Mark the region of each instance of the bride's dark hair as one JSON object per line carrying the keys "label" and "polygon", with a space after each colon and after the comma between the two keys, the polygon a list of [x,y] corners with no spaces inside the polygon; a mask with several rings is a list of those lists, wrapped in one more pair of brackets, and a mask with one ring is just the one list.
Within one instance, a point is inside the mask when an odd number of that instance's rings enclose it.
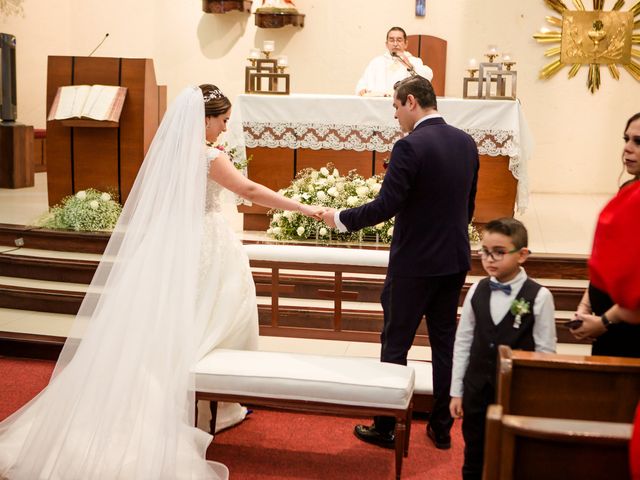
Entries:
{"label": "bride's dark hair", "polygon": [[204,84],[199,86],[203,93],[205,108],[205,116],[218,116],[227,112],[231,107],[231,102],[222,92],[217,86],[210,84]]}

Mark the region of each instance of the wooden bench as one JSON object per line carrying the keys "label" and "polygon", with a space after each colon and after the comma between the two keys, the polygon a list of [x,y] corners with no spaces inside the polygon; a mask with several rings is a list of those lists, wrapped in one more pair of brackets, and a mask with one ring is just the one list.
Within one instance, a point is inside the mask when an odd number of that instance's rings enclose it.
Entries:
{"label": "wooden bench", "polygon": [[195,365],[196,399],[210,401],[212,410],[211,431],[215,431],[217,401],[239,402],[284,409],[326,414],[361,416],[385,415],[396,417],[395,444],[396,479],[400,479],[403,457],[408,455],[414,382],[414,370],[410,367],[380,362],[374,359],[353,357],[327,356],[274,352],[217,349],[209,353]]}
{"label": "wooden bench", "polygon": [[497,403],[501,405],[505,414],[555,418],[590,420],[633,423],[635,409],[640,398],[640,359],[614,357],[561,355],[519,351],[512,351],[509,347],[499,346],[499,354]]}
{"label": "wooden bench", "polygon": [[504,414],[501,405],[491,405],[488,411],[487,417],[483,480],[592,480],[609,479],[624,480],[630,478],[629,470],[628,447],[632,431],[632,425],[623,423],[543,418]]}

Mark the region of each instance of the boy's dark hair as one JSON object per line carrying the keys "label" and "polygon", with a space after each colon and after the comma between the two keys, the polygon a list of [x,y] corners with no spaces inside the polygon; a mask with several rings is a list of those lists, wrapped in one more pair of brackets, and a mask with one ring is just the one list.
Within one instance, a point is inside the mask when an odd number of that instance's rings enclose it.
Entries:
{"label": "boy's dark hair", "polygon": [[425,78],[418,75],[414,75],[397,82],[394,86],[395,93],[395,97],[399,100],[402,105],[405,105],[409,94],[413,95],[420,107],[425,108],[431,107],[437,110],[437,102],[435,93],[431,82]]}
{"label": "boy's dark hair", "polygon": [[518,220],[511,218],[505,217],[488,222],[484,228],[484,232],[491,233],[498,233],[510,237],[515,247],[519,249],[524,248],[528,246],[528,234],[525,226]]}

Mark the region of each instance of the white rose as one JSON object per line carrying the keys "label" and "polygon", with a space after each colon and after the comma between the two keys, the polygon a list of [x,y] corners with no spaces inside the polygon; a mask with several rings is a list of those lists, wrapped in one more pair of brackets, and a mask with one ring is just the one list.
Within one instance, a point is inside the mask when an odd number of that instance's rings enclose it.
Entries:
{"label": "white rose", "polygon": [[294,194],[291,198],[295,201],[298,202],[300,201],[302,197],[298,194]]}
{"label": "white rose", "polygon": [[101,200],[106,202],[110,200],[111,200],[111,198],[110,194],[106,193],[102,193],[100,197]]}
{"label": "white rose", "polygon": [[351,206],[355,206],[358,202],[358,197],[354,196],[349,196],[347,199],[347,205]]}
{"label": "white rose", "polygon": [[333,173],[332,171],[332,176],[336,178],[339,177],[339,173],[338,169],[334,168]]}
{"label": "white rose", "polygon": [[392,227],[387,231],[387,235],[391,237],[392,235],[393,237],[393,233],[394,227]]}
{"label": "white rose", "polygon": [[319,229],[319,233],[322,237],[323,236],[327,235],[328,231],[326,228],[323,227]]}
{"label": "white rose", "polygon": [[299,236],[302,236],[304,234],[305,230],[305,228],[301,226],[299,227],[298,227],[296,231]]}
{"label": "white rose", "polygon": [[273,230],[273,234],[275,235],[279,235],[281,232],[281,228],[279,227],[274,227]]}
{"label": "white rose", "polygon": [[277,223],[281,220],[283,214],[277,213],[273,215],[273,221]]}
{"label": "white rose", "polygon": [[320,173],[326,177],[329,176],[329,172],[327,168],[326,167],[322,167],[320,170]]}
{"label": "white rose", "polygon": [[370,177],[370,178],[366,180],[367,185],[370,185],[368,186],[373,187],[373,185],[377,184],[377,179],[374,177]]}
{"label": "white rose", "polygon": [[275,229],[271,228],[268,228],[267,230],[267,234],[269,235],[273,234],[273,230]]}
{"label": "white rose", "polygon": [[336,182],[336,187],[340,192],[344,190],[345,187],[344,182]]}
{"label": "white rose", "polygon": [[384,223],[380,223],[376,225],[375,224],[375,229],[378,230],[382,230],[383,226],[384,228]]}
{"label": "white rose", "polygon": [[283,215],[287,220],[291,221],[294,217],[294,212],[290,211],[285,211],[283,214]]}
{"label": "white rose", "polygon": [[321,187],[325,187],[328,183],[327,179],[319,179],[319,180],[315,182],[316,186]]}
{"label": "white rose", "polygon": [[95,210],[98,209],[99,205],[98,201],[94,200],[92,200],[89,204],[90,208]]}
{"label": "white rose", "polygon": [[86,197],[86,191],[82,190],[80,191],[78,191],[75,196],[79,199],[82,200],[84,200]]}
{"label": "white rose", "polygon": [[320,201],[325,201],[327,198],[327,196],[325,192],[323,191],[318,191],[317,194],[317,199]]}
{"label": "white rose", "polygon": [[359,197],[366,197],[369,192],[369,188],[365,186],[361,186],[356,188],[356,192]]}
{"label": "white rose", "polygon": [[311,173],[311,177],[314,181],[318,179],[319,173],[318,171],[314,170]]}
{"label": "white rose", "polygon": [[372,186],[372,191],[377,194],[380,190],[381,188],[381,184],[377,183],[376,184]]}
{"label": "white rose", "polygon": [[339,196],[339,193],[337,188],[336,187],[332,187],[327,190],[328,195],[329,195],[335,198]]}
{"label": "white rose", "polygon": [[311,193],[315,192],[315,189],[313,185],[310,185],[307,187],[309,192]]}
{"label": "white rose", "polygon": [[327,177],[326,182],[330,185],[334,185],[336,183],[336,179],[332,176],[328,176],[330,177]]}

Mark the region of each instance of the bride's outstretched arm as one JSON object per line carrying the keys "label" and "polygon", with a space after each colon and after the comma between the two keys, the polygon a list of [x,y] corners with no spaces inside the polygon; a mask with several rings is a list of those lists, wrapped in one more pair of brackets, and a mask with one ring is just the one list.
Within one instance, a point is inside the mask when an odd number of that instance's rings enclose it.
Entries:
{"label": "bride's outstretched arm", "polygon": [[220,185],[247,200],[266,207],[300,212],[305,215],[320,219],[324,209],[321,207],[306,205],[286,197],[258,183],[252,181],[245,177],[234,167],[229,158],[225,153],[221,153],[212,163],[209,172],[209,177]]}

